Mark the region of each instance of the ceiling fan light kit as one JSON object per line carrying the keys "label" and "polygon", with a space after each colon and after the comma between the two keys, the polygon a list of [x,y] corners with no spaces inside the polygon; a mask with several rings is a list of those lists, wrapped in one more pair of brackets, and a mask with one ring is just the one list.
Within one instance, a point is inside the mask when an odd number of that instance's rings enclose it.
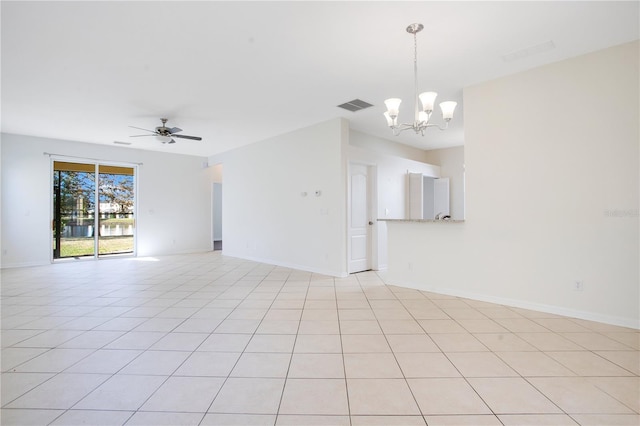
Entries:
{"label": "ceiling fan light kit", "polygon": [[398,124],[399,107],[402,101],[400,98],[390,98],[384,101],[387,109],[384,115],[390,128],[396,137],[404,130],[413,129],[415,133],[423,136],[426,129],[430,127],[436,127],[441,130],[447,129],[450,120],[452,119],[457,103],[452,101],[443,102],[439,104],[442,114],[444,122],[443,126],[438,125],[430,122],[437,94],[436,92],[427,92],[419,93],[418,88],[417,45],[417,34],[425,27],[419,23],[410,24],[405,30],[414,36],[414,89],[415,93],[414,122]]}
{"label": "ceiling fan light kit", "polygon": [[160,137],[163,144],[172,144],[176,142],[173,138],[178,138],[201,141],[203,139],[197,136],[181,135],[176,133],[182,132],[182,129],[175,127],[170,128],[165,126],[168,120],[167,118],[161,118],[162,125],[155,128],[155,130],[150,130],[133,126],[129,126],[129,127],[150,132],[150,134],[137,135],[133,135],[129,137],[138,137],[155,136]]}

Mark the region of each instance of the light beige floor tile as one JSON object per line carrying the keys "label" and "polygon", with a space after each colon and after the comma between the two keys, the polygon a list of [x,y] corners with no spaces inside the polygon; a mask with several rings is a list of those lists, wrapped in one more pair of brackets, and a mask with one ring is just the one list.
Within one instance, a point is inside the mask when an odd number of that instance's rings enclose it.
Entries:
{"label": "light beige floor tile", "polygon": [[63,425],[67,426],[72,425],[112,426],[115,425],[124,425],[134,412],[130,411],[110,411],[88,410],[69,410],[56,419],[54,422],[50,423],[51,426],[58,425]]}
{"label": "light beige floor tile", "polygon": [[251,338],[251,335],[243,334],[212,334],[198,347],[197,351],[228,352],[241,352],[244,350]]}
{"label": "light beige floor tile", "polygon": [[298,332],[300,334],[340,334],[339,324],[337,319],[333,320],[304,320],[304,319],[300,321],[300,326]]}
{"label": "light beige floor tile", "polygon": [[340,330],[341,334],[382,334],[382,330],[379,325],[378,321],[372,320],[340,320]]}
{"label": "light beige floor tile", "polygon": [[9,371],[21,364],[39,356],[48,351],[50,349],[40,348],[17,348],[5,348],[0,353],[0,360],[2,368],[2,371]]}
{"label": "light beige floor tile", "polygon": [[80,335],[67,341],[58,347],[61,348],[76,348],[97,349],[105,346],[124,334],[124,332],[114,331],[100,331],[90,330],[92,331],[87,331]]}
{"label": "light beige floor tile", "polygon": [[225,383],[210,408],[208,412],[217,413],[256,414],[277,414],[278,408],[284,386],[285,379],[262,378],[229,378]]}
{"label": "light beige floor tile", "polygon": [[572,371],[579,375],[588,376],[630,376],[632,373],[597,355],[591,352],[584,351],[580,352],[545,352],[551,357]]}
{"label": "light beige floor tile", "polygon": [[404,379],[347,379],[348,393],[351,415],[416,415],[421,414]]}
{"label": "light beige floor tile", "polygon": [[338,312],[340,321],[349,320],[376,320],[373,310],[369,309],[339,309]]}
{"label": "light beige floor tile", "polygon": [[272,335],[262,334],[256,334],[251,339],[245,350],[247,352],[268,352],[291,353],[292,354],[296,336],[287,334]]}
{"label": "light beige floor tile", "polygon": [[27,408],[50,409],[66,409],[70,408],[94,389],[110,377],[106,375],[93,374],[89,375],[75,374],[64,374],[59,374],[36,387],[7,405],[8,408]]}
{"label": "light beige floor tile", "polygon": [[310,415],[287,415],[279,414],[276,422],[276,426],[327,426],[329,425],[334,426],[350,426],[349,416],[332,416]]}
{"label": "light beige floor tile", "polygon": [[3,408],[0,412],[3,426],[39,426],[48,424],[64,413],[64,410],[44,410],[40,409],[36,410],[14,409],[9,409]]}
{"label": "light beige floor tile", "polygon": [[267,309],[249,309],[237,307],[234,311],[230,313],[227,319],[240,320],[262,320],[267,312]]}
{"label": "light beige floor tile", "polygon": [[640,351],[596,351],[595,353],[600,356],[606,359],[627,370],[636,375],[640,375]]}
{"label": "light beige floor tile", "polygon": [[498,418],[494,415],[452,415],[448,416],[425,416],[428,426],[502,426],[502,424]]}
{"label": "light beige floor tile", "polygon": [[617,341],[609,338],[599,333],[591,332],[585,333],[559,333],[564,337],[581,346],[589,350],[630,350],[632,348]]}
{"label": "light beige floor tile", "polygon": [[241,414],[221,414],[209,413],[211,414],[206,414],[200,425],[205,426],[215,426],[226,425],[230,426],[234,425],[241,426],[273,426],[276,421],[276,415],[263,415]]}
{"label": "light beige floor tile", "polygon": [[636,350],[640,350],[640,332],[603,332],[604,335],[614,340],[624,344],[629,347]]}
{"label": "light beige floor tile", "polygon": [[494,321],[490,319],[457,319],[457,322],[467,331],[471,333],[495,333],[508,332],[505,328],[501,326]]}
{"label": "light beige floor tile", "polygon": [[130,331],[104,347],[104,349],[126,349],[137,350],[135,349],[145,350],[152,346],[156,342],[166,335],[166,332],[146,332]]}
{"label": "light beige floor tile", "polygon": [[527,377],[536,377],[549,376],[553,377],[564,376],[574,376],[575,373],[542,352],[496,352],[498,356],[521,375]]}
{"label": "light beige floor tile", "polygon": [[55,348],[67,341],[82,334],[82,331],[74,330],[46,330],[32,337],[15,344],[16,347],[45,348]]}
{"label": "light beige floor tile", "polygon": [[342,345],[344,353],[372,353],[391,352],[391,349],[384,335],[342,335]]}
{"label": "light beige floor tile", "polygon": [[307,306],[306,305],[302,315],[301,321],[314,321],[319,320],[321,321],[338,320],[338,312],[336,308],[330,309],[312,309]]}
{"label": "light beige floor tile", "polygon": [[294,353],[342,353],[341,339],[339,335],[298,335],[296,341],[294,349]]}
{"label": "light beige floor tile", "polygon": [[442,310],[436,307],[432,308],[408,308],[409,313],[410,312],[414,319],[419,320],[447,320],[451,318]]}
{"label": "light beige floor tile", "polygon": [[106,349],[104,350],[98,350],[65,370],[65,372],[70,373],[115,374],[121,369],[142,353],[142,351],[136,350],[112,350]]}
{"label": "light beige floor tile", "polygon": [[323,415],[348,415],[349,411],[347,399],[346,384],[344,379],[287,379],[279,412],[281,414],[300,414]]}
{"label": "light beige floor tile", "polygon": [[640,415],[634,414],[577,414],[572,416],[581,426],[637,426],[640,422]]}
{"label": "light beige floor tile", "polygon": [[141,324],[137,327],[133,329],[133,331],[146,332],[171,332],[185,320],[181,318],[151,318]]}
{"label": "light beige floor tile", "polygon": [[137,410],[147,399],[151,395],[156,391],[166,379],[166,376],[121,375],[117,375],[110,378],[90,393],[72,408],[77,409],[114,410]]}
{"label": "light beige floor tile", "polygon": [[301,309],[271,309],[265,314],[264,320],[285,320],[298,321],[301,319],[302,311]]}
{"label": "light beige floor tile", "polygon": [[416,353],[423,352],[440,352],[440,350],[429,336],[425,334],[412,335],[406,334],[400,335],[389,335],[385,336],[393,352],[399,353],[406,352]]}
{"label": "light beige floor tile", "polygon": [[522,378],[468,378],[470,384],[478,393],[487,405],[497,414],[508,414],[531,413],[539,414],[550,413],[558,413],[562,411],[542,394]]}
{"label": "light beige floor tile", "polygon": [[449,415],[472,414],[491,414],[491,411],[480,398],[475,391],[463,378],[431,378],[427,379],[408,379],[409,385],[417,401],[423,415]]}
{"label": "light beige floor tile", "polygon": [[204,413],[191,413],[169,412],[151,412],[137,411],[125,425],[129,426],[190,426],[200,424],[200,421],[204,418]]}
{"label": "light beige floor tile", "polygon": [[351,425],[354,426],[426,426],[425,419],[421,416],[403,416],[398,415],[394,416],[351,416]]}
{"label": "light beige floor tile", "polygon": [[19,372],[38,372],[43,373],[52,372],[50,373],[60,372],[68,368],[94,352],[92,349],[52,349],[12,369],[12,371]]}
{"label": "light beige floor tile", "polygon": [[345,378],[343,356],[340,354],[311,354],[295,353],[292,358],[287,377],[292,378]]}
{"label": "light beige floor tile", "polygon": [[174,374],[178,376],[223,377],[227,377],[240,357],[241,353],[227,352],[194,352],[179,367]]}
{"label": "light beige floor tile", "polygon": [[397,353],[395,355],[403,373],[406,378],[450,377],[460,377],[460,374],[453,364],[441,353]]}
{"label": "light beige floor tile", "polygon": [[1,385],[0,397],[3,406],[9,403],[37,386],[54,377],[54,373],[4,373],[1,377],[0,385]]}
{"label": "light beige floor tile", "polygon": [[446,355],[464,377],[509,377],[518,376],[518,373],[511,368],[494,353],[486,352],[461,352],[457,353],[450,353]]}
{"label": "light beige floor tile", "polygon": [[252,353],[246,352],[242,354],[230,375],[232,377],[256,377],[275,378],[286,377],[291,358],[291,354],[285,353]]}
{"label": "light beige floor tile", "polygon": [[171,375],[189,356],[191,352],[167,351],[149,351],[144,352],[122,369],[119,373],[122,374],[160,375]]}
{"label": "light beige floor tile", "polygon": [[526,318],[499,318],[495,320],[496,322],[510,331],[515,333],[520,332],[547,332],[550,330],[537,323],[530,319]]}
{"label": "light beige floor tile", "polygon": [[479,333],[474,335],[479,340],[492,351],[496,352],[499,351],[516,351],[520,352],[525,351],[538,351],[535,347],[528,343],[517,335],[510,333]]}
{"label": "light beige floor tile", "polygon": [[435,333],[468,333],[457,321],[450,319],[431,319],[429,320],[420,320],[418,321],[425,331],[430,334]]}
{"label": "light beige floor tile", "polygon": [[487,347],[477,338],[473,335],[468,333],[444,333],[442,334],[430,334],[430,336],[439,348],[444,352],[473,352],[488,351]]}
{"label": "light beige floor tile", "polygon": [[500,415],[498,416],[501,422],[506,426],[574,426],[579,425],[572,418],[565,414],[516,414],[514,415]]}
{"label": "light beige floor tile", "polygon": [[556,333],[518,333],[517,336],[529,343],[539,350],[544,351],[563,351],[584,350],[584,348]]}
{"label": "light beige floor tile", "polygon": [[402,372],[399,367],[393,354],[389,353],[370,353],[366,354],[344,354],[344,365],[347,378],[399,378],[403,377]]}
{"label": "light beige floor tile", "polygon": [[379,320],[379,324],[385,334],[419,334],[425,332],[416,320],[384,320]]}
{"label": "light beige floor tile", "polygon": [[206,412],[214,398],[224,383],[224,379],[220,378],[198,377],[170,377],[144,404],[141,408],[142,411],[162,411],[185,412]]}
{"label": "light beige floor tile", "polygon": [[212,333],[218,326],[223,320],[189,318],[180,324],[174,331],[177,333]]}
{"label": "light beige floor tile", "polygon": [[592,377],[587,380],[599,389],[604,391],[633,410],[637,413],[640,413],[640,377]]}
{"label": "light beige floor tile", "polygon": [[413,318],[409,312],[403,307],[402,309],[375,309],[374,311],[375,317],[379,320],[413,320]]}
{"label": "light beige floor tile", "polygon": [[234,320],[230,319],[226,319],[213,331],[216,333],[232,333],[249,334],[253,334],[256,330],[260,324],[260,320],[256,320],[252,319],[248,320],[244,319],[240,319]]}
{"label": "light beige floor tile", "polygon": [[561,332],[588,332],[589,330],[572,320],[567,318],[536,318],[538,319],[533,319],[533,321],[551,331],[560,333]]}
{"label": "light beige floor tile", "polygon": [[465,319],[469,320],[472,319],[488,319],[483,314],[476,309],[471,308],[467,306],[468,307],[455,308],[457,307],[442,307],[443,311],[452,318],[456,320],[460,320]]}
{"label": "light beige floor tile", "polygon": [[587,379],[580,377],[574,378],[530,378],[528,381],[559,407],[567,413],[584,414],[617,414],[632,413],[631,409],[627,407],[603,391],[599,389]]}
{"label": "light beige floor tile", "polygon": [[264,319],[260,324],[256,332],[258,334],[293,334],[295,335],[298,331],[300,325],[300,321],[295,320],[268,320]]}

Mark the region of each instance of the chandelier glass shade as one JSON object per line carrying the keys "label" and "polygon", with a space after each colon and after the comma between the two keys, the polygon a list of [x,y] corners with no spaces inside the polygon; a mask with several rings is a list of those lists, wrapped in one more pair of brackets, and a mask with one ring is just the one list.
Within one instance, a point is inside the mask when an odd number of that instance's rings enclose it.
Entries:
{"label": "chandelier glass shade", "polygon": [[435,102],[437,96],[437,92],[427,92],[419,93],[418,88],[417,45],[417,33],[424,28],[422,24],[415,23],[408,26],[406,31],[414,36],[414,64],[415,114],[413,123],[406,123],[398,124],[399,107],[402,101],[398,98],[392,98],[385,100],[387,110],[384,114],[388,125],[396,136],[406,129],[413,129],[415,133],[423,136],[426,129],[430,127],[436,127],[442,130],[447,129],[450,120],[452,119],[457,103],[452,101],[443,102],[439,104],[444,122],[442,126],[430,122],[431,120]]}

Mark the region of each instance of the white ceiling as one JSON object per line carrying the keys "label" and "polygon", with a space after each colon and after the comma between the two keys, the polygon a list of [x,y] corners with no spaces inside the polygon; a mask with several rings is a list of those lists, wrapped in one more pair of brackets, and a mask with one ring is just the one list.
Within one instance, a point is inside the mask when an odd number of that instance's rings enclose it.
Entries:
{"label": "white ceiling", "polygon": [[[427,149],[463,145],[462,88],[467,86],[639,38],[639,1],[620,2],[364,2],[177,2],[155,1],[133,2],[1,2],[2,34],[2,132],[105,144],[121,141],[134,143],[130,147],[207,156],[339,116],[347,118],[355,130]],[[413,39],[404,29],[414,21],[426,25],[418,36],[420,89],[440,92],[439,100],[456,100],[460,105],[447,133],[432,129],[424,138],[408,133],[393,138],[382,115],[386,97],[402,97],[400,121],[411,120],[413,107]],[[155,137],[129,138],[140,132],[127,126],[154,129],[162,116],[170,118],[169,125],[183,128],[185,134],[203,136],[203,141],[178,140],[174,145],[163,145]],[[507,62],[502,57],[552,40],[555,49]],[[353,114],[335,106],[356,98],[375,104],[370,108]]]}

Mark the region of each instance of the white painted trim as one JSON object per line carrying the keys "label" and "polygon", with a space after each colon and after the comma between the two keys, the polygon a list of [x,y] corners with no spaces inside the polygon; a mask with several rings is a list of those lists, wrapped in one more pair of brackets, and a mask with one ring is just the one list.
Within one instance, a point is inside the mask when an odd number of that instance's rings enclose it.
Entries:
{"label": "white painted trim", "polygon": [[391,285],[405,287],[413,289],[469,299],[536,311],[603,323],[640,330],[640,319],[629,318],[605,315],[592,312],[564,308],[557,306],[530,302],[522,300],[505,298],[463,291],[459,291],[443,288],[426,286],[423,284],[418,284],[414,282],[401,280],[391,282],[385,279],[386,285]]}

